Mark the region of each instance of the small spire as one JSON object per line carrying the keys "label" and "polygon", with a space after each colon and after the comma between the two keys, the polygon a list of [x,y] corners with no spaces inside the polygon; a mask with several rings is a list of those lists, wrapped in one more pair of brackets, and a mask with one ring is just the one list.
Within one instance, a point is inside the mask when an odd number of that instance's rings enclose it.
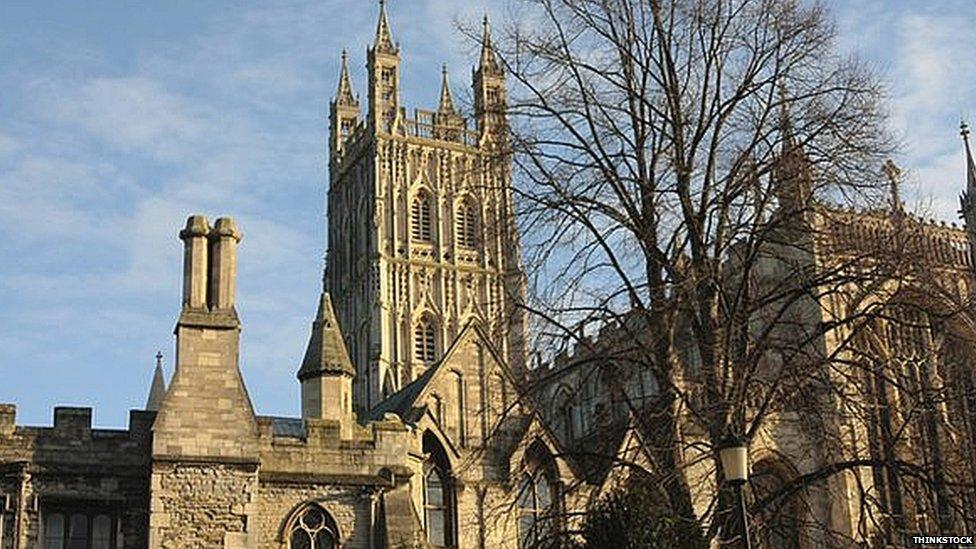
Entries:
{"label": "small spire", "polygon": [[164,397],[166,393],[166,387],[162,363],[163,357],[162,352],[157,352],[155,369],[151,386],[145,409],[148,411],[158,412],[162,403]]}
{"label": "small spire", "polygon": [[455,109],[450,88],[447,66],[445,63],[442,67],[442,86],[440,98],[439,112],[443,114],[455,114]]}
{"label": "small spire", "polygon": [[500,72],[492,42],[490,24],[489,19],[486,13],[483,19],[483,27],[482,48],[480,62],[480,69],[495,72]]}
{"label": "small spire", "polygon": [[375,50],[386,53],[396,53],[397,49],[393,41],[392,35],[389,24],[385,6],[385,0],[380,0],[380,12],[374,44]]}
{"label": "small spire", "polygon": [[970,146],[969,139],[970,131],[966,122],[962,121],[960,125],[960,134],[963,139],[965,148],[967,165],[967,191],[970,196],[976,196],[976,164],[974,161]]}
{"label": "small spire", "polygon": [[347,60],[348,56],[347,52],[344,48],[342,53],[339,83],[336,98],[337,105],[348,106],[357,106],[357,102],[354,95],[349,74]]}

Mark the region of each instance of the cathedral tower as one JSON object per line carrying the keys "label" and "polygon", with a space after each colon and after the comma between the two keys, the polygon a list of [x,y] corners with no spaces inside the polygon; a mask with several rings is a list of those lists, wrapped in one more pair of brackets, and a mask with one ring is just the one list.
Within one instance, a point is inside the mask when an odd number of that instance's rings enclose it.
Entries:
{"label": "cathedral tower", "polygon": [[492,47],[487,25],[479,66],[473,71],[476,122],[472,124],[456,110],[445,67],[430,83],[442,86],[437,110],[415,110],[410,117],[400,101],[400,50],[394,39],[385,6],[381,1],[374,43],[367,51],[369,101],[365,124],[360,124],[345,61],[332,111],[328,205],[329,240],[325,282],[355,370],[355,405],[367,410],[417,377],[442,356],[468,322],[478,322],[492,334],[503,356],[514,366],[522,364],[521,341],[513,303],[522,292],[518,237],[511,220],[510,169],[505,153],[505,78]]}

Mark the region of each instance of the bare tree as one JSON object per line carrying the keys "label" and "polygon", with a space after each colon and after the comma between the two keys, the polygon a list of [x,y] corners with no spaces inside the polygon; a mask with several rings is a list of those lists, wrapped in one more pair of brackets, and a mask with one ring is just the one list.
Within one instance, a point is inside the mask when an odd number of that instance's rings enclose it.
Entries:
{"label": "bare tree", "polygon": [[[876,471],[875,481],[856,494],[862,509],[857,520],[871,521],[876,510],[896,518],[905,512],[892,486],[904,477],[934,496],[940,526],[953,515],[949,484],[973,481],[938,479],[940,466],[896,450],[907,417],[876,417],[893,409],[881,399],[905,369],[870,343],[870,332],[917,325],[918,315],[904,315],[899,281],[923,279],[925,246],[904,237],[920,222],[906,215],[880,166],[896,147],[885,127],[884,90],[877,76],[857,60],[836,52],[834,27],[824,6],[793,0],[519,0],[516,21],[497,46],[512,83],[507,113],[511,122],[510,150],[516,165],[516,204],[532,291],[524,305],[535,319],[537,349],[553,348],[561,341],[574,341],[640,421],[654,475],[674,516],[728,542],[729,492],[713,489],[714,501],[703,506],[695,497],[722,482],[716,449],[729,431],[756,440],[792,421],[791,429],[806,436],[811,466],[757,487],[753,509],[765,524],[795,525],[802,513],[797,495],[816,500],[813,488],[845,474],[848,486],[859,486],[865,470]],[[945,384],[901,386],[921,416],[934,423],[947,389]],[[612,387],[620,369],[649,369],[657,387],[654,399],[632,400],[624,387]],[[847,438],[888,441],[862,456]],[[958,298],[937,315],[947,319],[971,307]],[[589,324],[603,326],[597,341],[579,327]],[[908,529],[885,518],[879,528]],[[845,427],[856,420],[866,428],[854,433]],[[926,330],[940,322],[926,315]]]}

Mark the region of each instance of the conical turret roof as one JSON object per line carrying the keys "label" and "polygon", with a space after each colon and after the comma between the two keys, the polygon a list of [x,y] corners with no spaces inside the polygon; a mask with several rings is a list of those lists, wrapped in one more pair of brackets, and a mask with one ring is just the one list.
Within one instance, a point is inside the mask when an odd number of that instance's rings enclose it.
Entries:
{"label": "conical turret roof", "polygon": [[317,314],[312,326],[310,339],[298,376],[300,380],[323,374],[344,374],[355,377],[355,370],[348,355],[332,305],[329,293],[322,292]]}

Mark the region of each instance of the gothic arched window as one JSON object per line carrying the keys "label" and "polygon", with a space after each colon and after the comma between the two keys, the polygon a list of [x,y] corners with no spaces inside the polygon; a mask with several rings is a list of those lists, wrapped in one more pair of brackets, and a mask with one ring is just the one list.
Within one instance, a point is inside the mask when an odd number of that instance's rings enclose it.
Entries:
{"label": "gothic arched window", "polygon": [[553,400],[554,404],[552,417],[558,433],[562,435],[565,442],[569,443],[575,438],[574,417],[574,412],[573,399],[569,389],[564,386],[558,390]]}
{"label": "gothic arched window", "polygon": [[426,432],[423,438],[423,450],[427,457],[424,467],[424,484],[423,488],[424,522],[428,542],[435,548],[455,548],[455,500],[449,462],[443,448],[433,434]]}
{"label": "gothic arched window", "polygon": [[390,396],[396,392],[392,371],[387,370],[384,375],[382,387],[382,395],[384,399]]}
{"label": "gothic arched window", "polygon": [[[756,519],[758,532],[758,546],[764,549],[797,549],[801,546],[800,515],[800,501],[795,498],[789,498],[769,507]],[[786,485],[790,476],[789,472],[790,467],[774,459],[763,459],[753,465],[749,480],[753,497],[760,499],[768,497]]]}
{"label": "gothic arched window", "polygon": [[302,509],[294,520],[290,529],[288,538],[289,544],[289,549],[335,549],[338,545],[339,539],[338,530],[334,521],[329,513],[319,506],[312,504]]}
{"label": "gothic arched window", "polygon": [[411,208],[411,235],[414,240],[420,242],[432,242],[432,226],[433,222],[432,209],[432,200],[430,195],[426,190],[422,190],[417,193],[413,200]]}
{"label": "gothic arched window", "polygon": [[427,314],[419,320],[414,329],[414,359],[418,362],[427,365],[433,364],[436,360],[437,356],[437,327],[434,320]]}
{"label": "gothic arched window", "polygon": [[478,239],[478,216],[476,207],[471,199],[462,199],[458,204],[455,215],[455,230],[457,245],[462,248],[472,249],[477,247]]}
{"label": "gothic arched window", "polygon": [[519,513],[518,529],[520,549],[532,549],[544,547],[553,547],[558,545],[556,522],[557,518],[556,508],[557,496],[553,479],[553,464],[547,451],[537,443],[530,450],[528,464],[520,482],[518,499]]}

